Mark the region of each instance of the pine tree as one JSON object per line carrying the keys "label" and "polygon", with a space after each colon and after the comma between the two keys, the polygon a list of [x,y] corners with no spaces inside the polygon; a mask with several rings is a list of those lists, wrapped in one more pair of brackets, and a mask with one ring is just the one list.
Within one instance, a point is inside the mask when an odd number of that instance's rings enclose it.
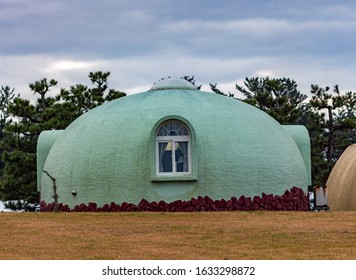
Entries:
{"label": "pine tree", "polygon": [[325,184],[331,170],[337,160],[345,149],[350,145],[356,142],[356,92],[347,92],[343,94],[340,93],[338,85],[335,85],[333,89],[333,94],[329,93],[330,87],[321,88],[317,85],[311,85],[311,89],[312,97],[309,103],[311,107],[318,116],[319,118],[319,125],[318,134],[314,135],[314,144],[312,141],[312,148],[318,152],[313,159],[314,170],[317,177],[317,184],[321,185]]}
{"label": "pine tree", "polygon": [[17,120],[6,125],[5,129],[8,136],[3,142],[3,147],[6,148],[2,156],[5,166],[3,175],[0,181],[0,198],[3,200],[12,200],[23,199],[29,202],[38,202],[38,194],[36,190],[36,149],[38,137],[43,130],[64,129],[79,116],[91,109],[102,104],[107,101],[124,96],[125,93],[111,89],[109,90],[107,86],[107,80],[110,74],[109,72],[99,72],[90,72],[89,77],[94,85],[93,89],[80,84],[79,85],[71,86],[69,90],[61,89],[59,94],[53,96],[55,97],[48,96],[53,87],[57,86],[57,81],[52,79],[48,80],[44,78],[29,85],[34,94],[39,96],[33,105],[29,100],[20,97],[14,98],[8,107],[8,113]]}
{"label": "pine tree", "polygon": [[299,124],[303,117],[304,112],[303,101],[307,99],[307,95],[301,93],[297,88],[297,84],[295,81],[288,78],[276,78],[272,79],[268,77],[262,78],[255,77],[251,78],[246,78],[244,82],[244,87],[236,84],[236,89],[244,95],[243,101],[255,106],[269,114],[281,124]]}
{"label": "pine tree", "polygon": [[0,192],[2,200],[10,200],[23,199],[30,202],[38,201],[38,195],[36,191],[36,145],[38,137],[41,131],[45,129],[51,129],[52,124],[51,120],[46,119],[49,117],[48,111],[56,100],[50,97],[45,97],[51,88],[58,83],[54,80],[47,81],[45,78],[29,85],[33,92],[40,95],[35,104],[31,104],[29,100],[24,99],[20,97],[15,98],[8,108],[11,115],[18,119],[5,127],[8,136],[4,141],[4,145],[7,149],[2,156],[5,166],[3,175],[0,182]]}

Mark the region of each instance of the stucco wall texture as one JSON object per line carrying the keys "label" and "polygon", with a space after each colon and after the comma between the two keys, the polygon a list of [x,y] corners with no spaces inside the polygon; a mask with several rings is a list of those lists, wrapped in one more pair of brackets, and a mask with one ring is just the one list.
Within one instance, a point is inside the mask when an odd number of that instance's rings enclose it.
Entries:
{"label": "stucco wall texture", "polygon": [[326,185],[328,189],[328,202],[331,210],[348,211],[352,210],[356,210],[356,144],[353,144],[346,149],[340,157],[333,168],[331,172],[327,181]]}
{"label": "stucco wall texture", "polygon": [[[193,197],[208,196],[213,199],[236,197],[241,195],[252,196],[266,193],[281,194],[295,185],[306,191],[310,180],[310,148],[307,133],[303,132],[297,145],[293,138],[298,138],[268,115],[262,111],[241,101],[211,93],[197,90],[191,85],[179,82],[170,83],[165,82],[157,84],[148,91],[128,96],[109,102],[86,113],[77,119],[62,132],[42,132],[38,144],[38,185],[41,195],[41,200],[48,203],[53,201],[52,181],[41,171],[46,170],[56,179],[59,201],[72,207],[82,203],[96,202],[99,206],[113,201],[119,203],[125,202],[138,203],[144,198],[150,201],[174,201],[179,199],[188,200]],[[171,119],[180,120],[188,126],[191,136],[192,158],[192,173],[184,176],[156,176],[156,142],[155,137],[157,129],[163,122]],[[292,128],[292,132],[296,132],[300,128]]]}

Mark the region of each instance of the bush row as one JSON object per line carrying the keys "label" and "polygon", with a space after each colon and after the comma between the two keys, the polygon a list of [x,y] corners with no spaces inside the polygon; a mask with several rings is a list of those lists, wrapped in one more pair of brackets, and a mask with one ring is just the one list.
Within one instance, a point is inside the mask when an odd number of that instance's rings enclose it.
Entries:
{"label": "bush row", "polygon": [[[72,209],[67,205],[60,203],[58,206],[58,211],[67,212],[137,212],[141,211],[164,212],[185,212],[208,211],[243,211],[260,210],[283,211],[309,211],[309,200],[307,194],[305,194],[301,188],[294,187],[288,191],[287,189],[283,195],[275,195],[262,193],[262,196],[247,197],[243,195],[238,198],[236,197],[232,197],[226,201],[226,199],[214,200],[207,196],[203,197],[192,198],[188,201],[179,200],[168,203],[163,201],[155,202],[156,201],[150,202],[143,198],[137,205],[132,203],[123,202],[121,205],[114,202],[98,207],[94,201],[87,204],[83,204],[77,205]],[[47,203],[43,201],[40,204],[41,211],[46,212],[53,211],[54,207],[54,203]]]}

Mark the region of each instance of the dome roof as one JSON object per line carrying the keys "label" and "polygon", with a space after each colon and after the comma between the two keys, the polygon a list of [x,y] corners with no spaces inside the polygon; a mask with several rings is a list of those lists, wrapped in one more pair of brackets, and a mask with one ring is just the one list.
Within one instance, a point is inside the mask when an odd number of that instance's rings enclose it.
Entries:
{"label": "dome roof", "polygon": [[328,202],[331,210],[356,210],[356,148],[356,144],[350,146],[345,150],[336,163],[331,172],[328,179],[326,184],[328,188]]}
{"label": "dome roof", "polygon": [[174,79],[168,78],[170,79],[163,79],[156,83],[151,87],[151,90],[163,90],[172,89],[181,90],[190,89],[194,90],[197,89],[193,84],[183,79]]}
{"label": "dome roof", "polygon": [[[243,102],[212,93],[198,90],[191,84],[181,80],[167,81],[163,80],[157,83],[148,91],[128,96],[109,102],[86,113],[77,119],[63,131],[54,143],[42,165],[58,182],[60,200],[71,206],[95,200],[98,204],[123,201],[137,203],[143,198],[150,201],[186,199],[200,195],[207,195],[214,199],[228,198],[241,195],[259,195],[263,192],[267,193],[280,194],[295,185],[307,189],[308,177],[304,162],[297,146],[291,137],[281,125],[264,112]],[[192,174],[178,178],[166,176],[160,177],[156,175],[156,131],[163,122],[171,119],[180,121],[189,127],[191,140]],[[40,171],[41,181],[41,200],[52,201],[51,179]],[[76,196],[72,196],[72,191],[77,192]]]}

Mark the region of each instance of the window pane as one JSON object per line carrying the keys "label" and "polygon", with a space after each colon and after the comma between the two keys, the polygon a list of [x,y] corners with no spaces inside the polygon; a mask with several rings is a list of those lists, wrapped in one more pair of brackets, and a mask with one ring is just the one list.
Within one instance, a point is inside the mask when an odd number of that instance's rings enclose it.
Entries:
{"label": "window pane", "polygon": [[167,131],[167,129],[163,126],[161,126],[158,131],[157,134],[157,136],[166,136],[167,135],[169,131]]}
{"label": "window pane", "polygon": [[172,142],[160,142],[159,145],[159,172],[172,172]]}
{"label": "window pane", "polygon": [[183,135],[181,136],[185,135],[189,135],[189,133],[187,127],[184,125],[182,123],[178,130],[178,135]]}
{"label": "window pane", "polygon": [[188,142],[186,141],[182,141],[184,142],[176,142],[175,145],[175,156],[176,172],[188,172],[189,168],[188,163]]}
{"label": "window pane", "polygon": [[160,126],[157,132],[157,136],[175,136],[179,135],[181,136],[185,135],[189,135],[189,132],[187,128],[183,123],[176,121],[169,121]]}

